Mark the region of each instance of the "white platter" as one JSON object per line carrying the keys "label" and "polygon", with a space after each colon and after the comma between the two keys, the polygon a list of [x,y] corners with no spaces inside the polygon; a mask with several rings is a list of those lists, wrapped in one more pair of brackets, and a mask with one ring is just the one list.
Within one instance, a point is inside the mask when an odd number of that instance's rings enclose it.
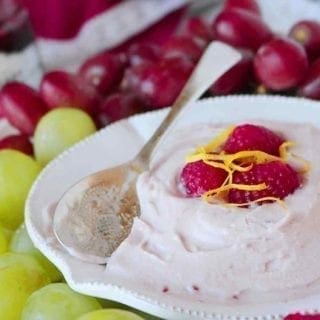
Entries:
{"label": "white platter", "polygon": [[[111,125],[73,147],[65,152],[46,167],[33,186],[28,198],[26,206],[26,225],[32,239],[37,247],[61,270],[70,286],[77,291],[86,294],[117,301],[158,316],[162,318],[175,320],[202,319],[279,319],[287,314],[299,311],[303,313],[311,313],[320,312],[320,294],[295,301],[231,307],[209,304],[186,304],[182,301],[174,304],[163,301],[161,296],[152,298],[128,288],[109,283],[104,271],[105,266],[91,264],[83,262],[69,255],[58,242],[52,232],[52,218],[45,214],[47,208],[58,200],[65,190],[84,176],[107,167],[126,161],[135,155],[140,147],[130,142],[139,140],[141,145],[149,137],[166,114],[167,109],[135,116]],[[311,123],[320,128],[320,103],[305,99],[274,96],[230,96],[203,100],[191,106],[186,111],[175,125],[180,126],[197,121],[206,122],[224,122],[229,121],[235,123],[257,119],[268,120],[278,120],[290,122]],[[124,133],[126,136],[125,141],[119,139]]]}

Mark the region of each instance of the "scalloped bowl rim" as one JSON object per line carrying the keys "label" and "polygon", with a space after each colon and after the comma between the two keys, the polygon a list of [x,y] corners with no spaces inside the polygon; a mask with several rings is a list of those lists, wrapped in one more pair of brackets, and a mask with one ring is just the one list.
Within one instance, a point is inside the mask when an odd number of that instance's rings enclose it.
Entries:
{"label": "scalloped bowl rim", "polygon": [[[86,281],[85,277],[80,281],[76,281],[72,273],[72,268],[65,258],[66,254],[62,247],[57,248],[50,245],[50,240],[44,238],[32,219],[35,217],[36,204],[38,203],[37,194],[41,186],[49,173],[61,162],[69,155],[81,149],[85,149],[91,143],[95,140],[107,135],[110,131],[114,131],[116,127],[124,126],[129,122],[137,125],[144,120],[152,121],[152,117],[159,122],[168,110],[168,108],[135,115],[127,119],[121,120],[108,126],[73,146],[64,152],[47,165],[35,181],[31,189],[26,203],[25,214],[25,223],[31,238],[37,248],[60,269],[70,287],[81,293],[116,301],[167,319],[177,320],[180,319],[247,319],[257,320],[280,319],[290,312],[294,312],[298,311],[291,304],[281,303],[281,311],[269,311],[273,308],[270,304],[266,304],[266,307],[260,306],[256,306],[251,311],[251,306],[246,306],[240,311],[233,312],[238,306],[229,307],[223,312],[214,312],[211,307],[209,311],[200,307],[187,309],[183,307],[161,302],[143,295],[143,294],[124,287],[108,283],[104,278],[105,282],[91,281]],[[218,109],[220,104],[225,108],[229,108],[243,112],[247,105],[270,103],[282,104],[286,107],[296,108],[297,103],[300,108],[305,108],[310,114],[310,120],[315,125],[320,126],[320,103],[315,101],[302,98],[277,96],[232,95],[234,96],[217,97],[204,99],[197,102],[189,110],[196,106],[213,104]],[[312,303],[306,303],[306,307],[299,310],[300,313],[305,313],[309,314],[320,313],[320,306]],[[256,117],[251,119],[264,119],[268,112],[265,110],[260,109]],[[295,115],[293,111],[287,114],[291,120],[300,121],[299,116]],[[319,112],[319,122],[315,121],[316,117],[311,117],[311,113]],[[225,110],[215,110],[214,112],[226,113]],[[278,116],[288,108],[280,111],[280,107],[278,111]],[[320,293],[318,294],[315,300],[319,301],[320,297]],[[299,115],[307,113],[302,110]],[[93,265],[89,268],[94,268],[97,266]],[[239,110],[239,106],[244,109]],[[269,120],[273,118],[269,115]],[[305,303],[305,298],[301,303]],[[265,311],[258,312],[259,309]],[[295,303],[294,300],[289,303]],[[263,116],[259,118],[259,114]],[[275,112],[274,106],[272,107]]]}

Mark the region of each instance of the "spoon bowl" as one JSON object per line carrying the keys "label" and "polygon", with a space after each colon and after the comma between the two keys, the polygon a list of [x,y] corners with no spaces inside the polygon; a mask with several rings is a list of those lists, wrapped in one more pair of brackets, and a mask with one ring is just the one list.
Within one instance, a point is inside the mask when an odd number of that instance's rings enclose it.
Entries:
{"label": "spoon bowl", "polygon": [[[59,240],[70,253],[84,260],[89,260],[94,263],[102,264],[107,262],[107,259],[118,246],[127,236],[131,229],[133,223],[133,219],[139,214],[139,203],[135,189],[136,180],[141,172],[138,167],[129,162],[122,165],[101,171],[89,176],[73,186],[68,191],[63,197],[64,201],[59,201],[55,210],[54,229]],[[117,212],[116,216],[113,212]]]}

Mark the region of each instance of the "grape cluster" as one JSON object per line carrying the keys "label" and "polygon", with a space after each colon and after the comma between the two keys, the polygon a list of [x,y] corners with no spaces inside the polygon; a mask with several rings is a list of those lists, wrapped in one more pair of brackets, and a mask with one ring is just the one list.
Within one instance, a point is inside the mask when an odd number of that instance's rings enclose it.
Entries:
{"label": "grape cluster", "polygon": [[[61,70],[53,70],[44,75],[38,91],[20,82],[12,82],[5,85],[0,92],[0,115],[4,116],[24,134],[32,136],[40,118],[50,110],[63,107],[81,109],[90,116],[99,129],[110,123],[137,113],[161,108],[171,105],[177,96],[209,42],[213,40],[223,41],[237,48],[242,54],[242,60],[213,84],[207,95],[224,95],[238,93],[276,93],[293,94],[314,99],[320,99],[320,23],[316,21],[304,20],[295,24],[286,36],[274,34],[267,24],[263,21],[259,7],[255,0],[226,0],[222,10],[210,24],[199,17],[188,18],[173,37],[161,44],[141,42],[132,44],[128,49],[120,51],[107,51],[91,57],[80,66],[77,72],[71,73]],[[30,146],[24,137],[17,136],[10,142],[5,142],[5,146],[12,145],[12,147],[30,154]]]}

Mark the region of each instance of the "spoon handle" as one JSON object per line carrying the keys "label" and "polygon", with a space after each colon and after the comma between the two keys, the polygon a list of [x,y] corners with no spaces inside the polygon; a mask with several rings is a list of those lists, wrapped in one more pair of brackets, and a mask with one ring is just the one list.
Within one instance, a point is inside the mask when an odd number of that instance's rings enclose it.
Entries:
{"label": "spoon handle", "polygon": [[221,76],[238,62],[241,60],[241,55],[239,52],[228,45],[214,40],[207,48],[181,92],[173,104],[171,110],[152,136],[142,149],[136,158],[142,167],[147,168],[152,152],[165,132],[180,113],[188,104],[195,101]]}

